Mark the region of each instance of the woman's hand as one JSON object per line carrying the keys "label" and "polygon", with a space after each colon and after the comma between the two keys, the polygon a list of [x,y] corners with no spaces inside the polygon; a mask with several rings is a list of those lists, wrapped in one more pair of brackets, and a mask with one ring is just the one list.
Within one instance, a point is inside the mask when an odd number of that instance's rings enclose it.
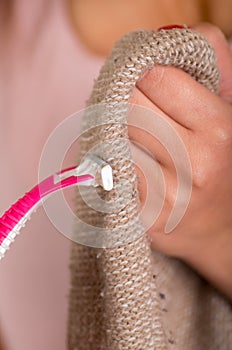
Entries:
{"label": "woman's hand", "polygon": [[[232,299],[232,104],[232,56],[223,34],[216,28],[208,24],[203,24],[194,28],[207,37],[214,47],[218,58],[218,64],[221,74],[221,82],[219,95],[213,94],[181,70],[171,67],[155,67],[139,81],[131,99],[131,102],[148,108],[159,114],[167,123],[171,124],[184,143],[188,153],[192,171],[192,194],[186,211],[181,221],[170,234],[165,234],[164,229],[176,198],[177,184],[176,170],[171,157],[157,139],[137,128],[129,127],[129,133],[130,139],[145,147],[153,157],[149,156],[149,169],[156,167],[158,161],[165,179],[166,187],[166,195],[163,209],[157,220],[149,230],[153,248],[175,257],[181,258],[196,269],[207,279]],[[138,169],[140,194],[142,205],[145,201],[146,193],[146,180]],[[152,187],[148,187],[147,191],[160,191],[154,182]],[[152,130],[153,126],[151,121],[145,121],[147,128]],[[144,157],[140,155],[141,165],[147,156],[144,152]],[[150,170],[144,175],[149,178]],[[134,152],[142,153],[141,148]],[[186,169],[182,168],[183,174]]]}

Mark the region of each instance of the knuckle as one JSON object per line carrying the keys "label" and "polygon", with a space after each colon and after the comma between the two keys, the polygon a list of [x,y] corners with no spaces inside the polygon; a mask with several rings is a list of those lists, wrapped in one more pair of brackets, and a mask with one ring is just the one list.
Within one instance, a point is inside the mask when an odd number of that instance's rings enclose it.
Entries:
{"label": "knuckle", "polygon": [[209,184],[213,178],[214,177],[214,173],[216,170],[215,165],[218,163],[215,163],[215,156],[213,152],[211,150],[205,149],[206,150],[202,150],[200,154],[192,166],[192,178],[193,186],[197,188],[203,188]]}
{"label": "knuckle", "polygon": [[220,126],[220,125],[215,128],[214,129],[214,135],[215,145],[218,146],[227,146],[232,144],[232,128]]}
{"label": "knuckle", "polygon": [[221,150],[221,148],[226,148],[231,147],[232,143],[232,125],[231,120],[229,123],[227,119],[223,120],[223,118],[219,119],[221,120],[215,121],[215,123],[210,129],[211,146],[216,152]]}
{"label": "knuckle", "polygon": [[207,146],[202,146],[199,152],[200,152],[194,159],[192,166],[192,178],[193,186],[200,188],[208,187],[216,181],[214,180],[221,176],[221,169],[225,167],[231,154],[232,139],[230,134],[229,134],[223,129],[217,129],[217,138],[212,144],[212,140]]}
{"label": "knuckle", "polygon": [[204,168],[198,165],[198,166],[195,167],[193,171],[193,186],[197,188],[201,188],[205,187],[206,183],[208,183],[209,178],[208,173],[204,166]]}

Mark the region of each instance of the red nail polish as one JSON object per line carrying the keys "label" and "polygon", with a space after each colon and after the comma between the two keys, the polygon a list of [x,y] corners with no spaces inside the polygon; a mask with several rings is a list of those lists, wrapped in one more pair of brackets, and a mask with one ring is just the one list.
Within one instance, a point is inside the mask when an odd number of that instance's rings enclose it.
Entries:
{"label": "red nail polish", "polygon": [[159,31],[163,29],[165,30],[180,29],[187,29],[188,27],[188,26],[184,24],[185,25],[169,25],[161,27],[157,29]]}

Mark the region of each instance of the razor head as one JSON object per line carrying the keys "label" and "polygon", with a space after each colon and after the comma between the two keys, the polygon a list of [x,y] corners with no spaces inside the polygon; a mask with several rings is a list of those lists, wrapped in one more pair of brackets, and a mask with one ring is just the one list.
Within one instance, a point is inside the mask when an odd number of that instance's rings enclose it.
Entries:
{"label": "razor head", "polygon": [[88,154],[77,169],[77,176],[86,175],[84,174],[89,174],[93,176],[93,181],[91,184],[96,187],[98,186],[102,186],[104,190],[109,191],[113,189],[113,175],[111,166],[107,163],[98,157],[91,154],[89,156]]}

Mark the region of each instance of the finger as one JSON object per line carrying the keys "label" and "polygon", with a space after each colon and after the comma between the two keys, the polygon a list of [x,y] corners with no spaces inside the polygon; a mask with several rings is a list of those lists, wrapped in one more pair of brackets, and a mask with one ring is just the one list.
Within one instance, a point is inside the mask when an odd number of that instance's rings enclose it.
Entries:
{"label": "finger", "polygon": [[136,167],[136,171],[138,176],[138,186],[140,201],[142,208],[141,214],[147,230],[155,226],[156,229],[163,232],[167,219],[176,200],[177,186],[177,179],[176,174],[170,174],[165,168],[161,166],[135,144],[131,142],[130,146],[133,160]]}
{"label": "finger", "polygon": [[228,102],[224,101],[218,96],[212,93],[202,85],[197,82],[187,74],[179,69],[173,67],[155,66],[152,70],[147,73],[137,84],[138,89],[160,108],[163,112],[171,117],[179,124],[191,130],[207,130],[209,125],[213,127],[217,125],[226,123],[231,120],[231,107]]}
{"label": "finger", "polygon": [[232,55],[231,50],[227,41],[222,31],[217,27],[211,24],[207,23],[202,23],[192,27],[206,37],[211,44],[214,48],[216,53],[217,58],[217,62],[221,77],[219,93],[220,96],[232,104]]}
{"label": "finger", "polygon": [[181,126],[168,116],[166,115],[139,90],[135,88],[130,102],[136,104],[131,106],[130,110],[127,117],[129,138],[144,149],[162,165],[175,171],[172,156],[172,152],[175,148],[178,152],[178,145],[181,141],[187,143],[189,136],[189,130],[187,130]]}
{"label": "finger", "polygon": [[[178,123],[178,122],[166,114],[157,106],[155,102],[150,100],[141,90],[136,87],[135,87],[132,92],[129,103],[134,104],[143,107],[152,111],[157,114],[158,114],[163,117],[162,118],[166,119],[168,123],[169,123],[180,132],[182,132],[187,129],[186,128]],[[146,122],[145,119],[144,122]]]}

